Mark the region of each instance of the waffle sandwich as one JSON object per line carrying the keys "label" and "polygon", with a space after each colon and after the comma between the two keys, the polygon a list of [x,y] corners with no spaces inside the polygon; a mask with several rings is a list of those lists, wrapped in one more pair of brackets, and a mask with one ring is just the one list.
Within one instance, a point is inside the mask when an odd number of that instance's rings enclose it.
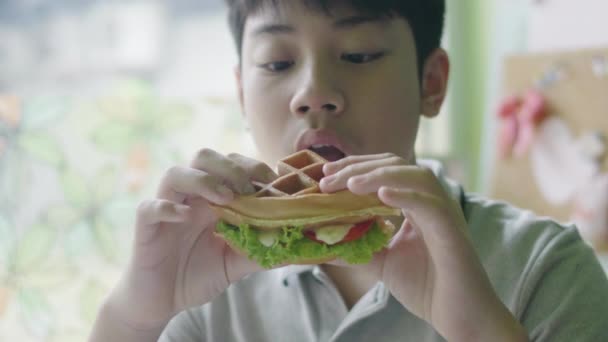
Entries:
{"label": "waffle sandwich", "polygon": [[374,254],[384,248],[394,233],[395,227],[383,217],[401,215],[401,210],[384,205],[375,194],[365,195],[357,195],[347,190],[329,194],[320,192],[319,183],[323,176],[322,166],[328,161],[310,150],[302,150],[280,161],[277,166],[279,178],[268,184],[253,182],[256,191],[253,195],[239,196],[228,205],[223,206],[211,204],[212,209],[219,218],[215,234],[226,240],[230,247],[254,260],[266,268],[289,264],[314,264],[326,262],[339,258],[349,263],[357,264],[369,262]]}

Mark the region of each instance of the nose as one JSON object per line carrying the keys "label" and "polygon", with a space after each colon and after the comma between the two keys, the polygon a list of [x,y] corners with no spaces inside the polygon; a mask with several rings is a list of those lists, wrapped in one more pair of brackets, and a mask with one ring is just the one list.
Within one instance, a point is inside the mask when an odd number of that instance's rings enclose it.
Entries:
{"label": "nose", "polygon": [[345,104],[344,97],[340,90],[332,82],[330,73],[326,71],[322,71],[318,68],[314,68],[309,74],[305,76],[303,81],[293,97],[290,106],[291,112],[297,115],[312,114],[339,114],[343,112]]}

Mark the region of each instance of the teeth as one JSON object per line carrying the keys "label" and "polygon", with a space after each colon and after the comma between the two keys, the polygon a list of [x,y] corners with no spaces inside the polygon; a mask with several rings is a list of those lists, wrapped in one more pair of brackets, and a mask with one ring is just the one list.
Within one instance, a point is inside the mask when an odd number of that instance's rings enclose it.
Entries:
{"label": "teeth", "polygon": [[325,147],[332,147],[332,145],[322,144],[315,144],[317,145],[313,145],[309,148],[318,149]]}

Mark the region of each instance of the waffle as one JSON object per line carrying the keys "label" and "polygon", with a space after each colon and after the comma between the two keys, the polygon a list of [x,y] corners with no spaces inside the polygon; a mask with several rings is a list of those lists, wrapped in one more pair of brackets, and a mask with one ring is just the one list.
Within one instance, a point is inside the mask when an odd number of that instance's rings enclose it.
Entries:
{"label": "waffle", "polygon": [[284,226],[299,226],[317,224],[339,220],[344,223],[359,222],[363,219],[378,216],[391,216],[400,215],[400,210],[386,206],[379,200],[375,194],[365,195],[357,195],[345,190],[330,194],[320,192],[319,182],[324,176],[322,168],[328,161],[310,150],[302,150],[285,158],[278,162],[277,167],[278,178],[271,183],[252,182],[256,191],[253,195],[239,196],[229,204],[224,206],[209,204],[217,216],[234,225],[245,223],[255,226],[263,230],[270,230]]}
{"label": "waffle", "polygon": [[[270,183],[253,182],[256,191],[253,195],[238,196],[227,206],[210,205],[219,218],[216,234],[238,253],[247,256],[265,268],[288,264],[317,264],[340,258],[349,263],[356,264],[368,263],[372,259],[373,253],[380,251],[388,242],[395,232],[395,227],[381,216],[400,216],[400,210],[386,206],[374,194],[357,195],[347,190],[331,193],[322,193],[319,184],[324,175],[322,168],[328,161],[310,150],[303,150],[287,157],[278,162],[277,167],[278,178]],[[322,227],[338,229],[353,227],[369,220],[377,227],[358,240],[344,243],[324,244],[318,240],[309,238],[311,233],[315,235]],[[309,231],[318,228],[316,232]]]}
{"label": "waffle", "polygon": [[256,181],[252,182],[257,192],[251,196],[258,198],[296,196],[305,194],[320,193],[319,182],[324,176],[322,168],[328,161],[317,154],[309,150],[302,150],[278,162],[277,167],[277,172],[279,176],[276,180],[268,184],[262,183]]}

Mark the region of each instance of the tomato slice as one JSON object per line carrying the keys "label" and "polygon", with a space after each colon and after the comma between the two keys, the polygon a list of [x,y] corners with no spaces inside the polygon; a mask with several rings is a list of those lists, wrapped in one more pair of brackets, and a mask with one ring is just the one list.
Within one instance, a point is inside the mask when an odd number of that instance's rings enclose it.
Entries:
{"label": "tomato slice", "polygon": [[374,220],[368,220],[370,221],[366,221],[359,223],[352,227],[342,241],[338,243],[343,243],[355,240],[360,238],[371,229]]}
{"label": "tomato slice", "polygon": [[[373,224],[374,220],[368,220],[354,225],[340,242],[336,243],[337,244],[345,243],[351,241],[361,238],[362,236],[370,230]],[[306,237],[316,242],[321,243],[326,243],[316,238],[316,233],[311,230],[303,232]]]}

